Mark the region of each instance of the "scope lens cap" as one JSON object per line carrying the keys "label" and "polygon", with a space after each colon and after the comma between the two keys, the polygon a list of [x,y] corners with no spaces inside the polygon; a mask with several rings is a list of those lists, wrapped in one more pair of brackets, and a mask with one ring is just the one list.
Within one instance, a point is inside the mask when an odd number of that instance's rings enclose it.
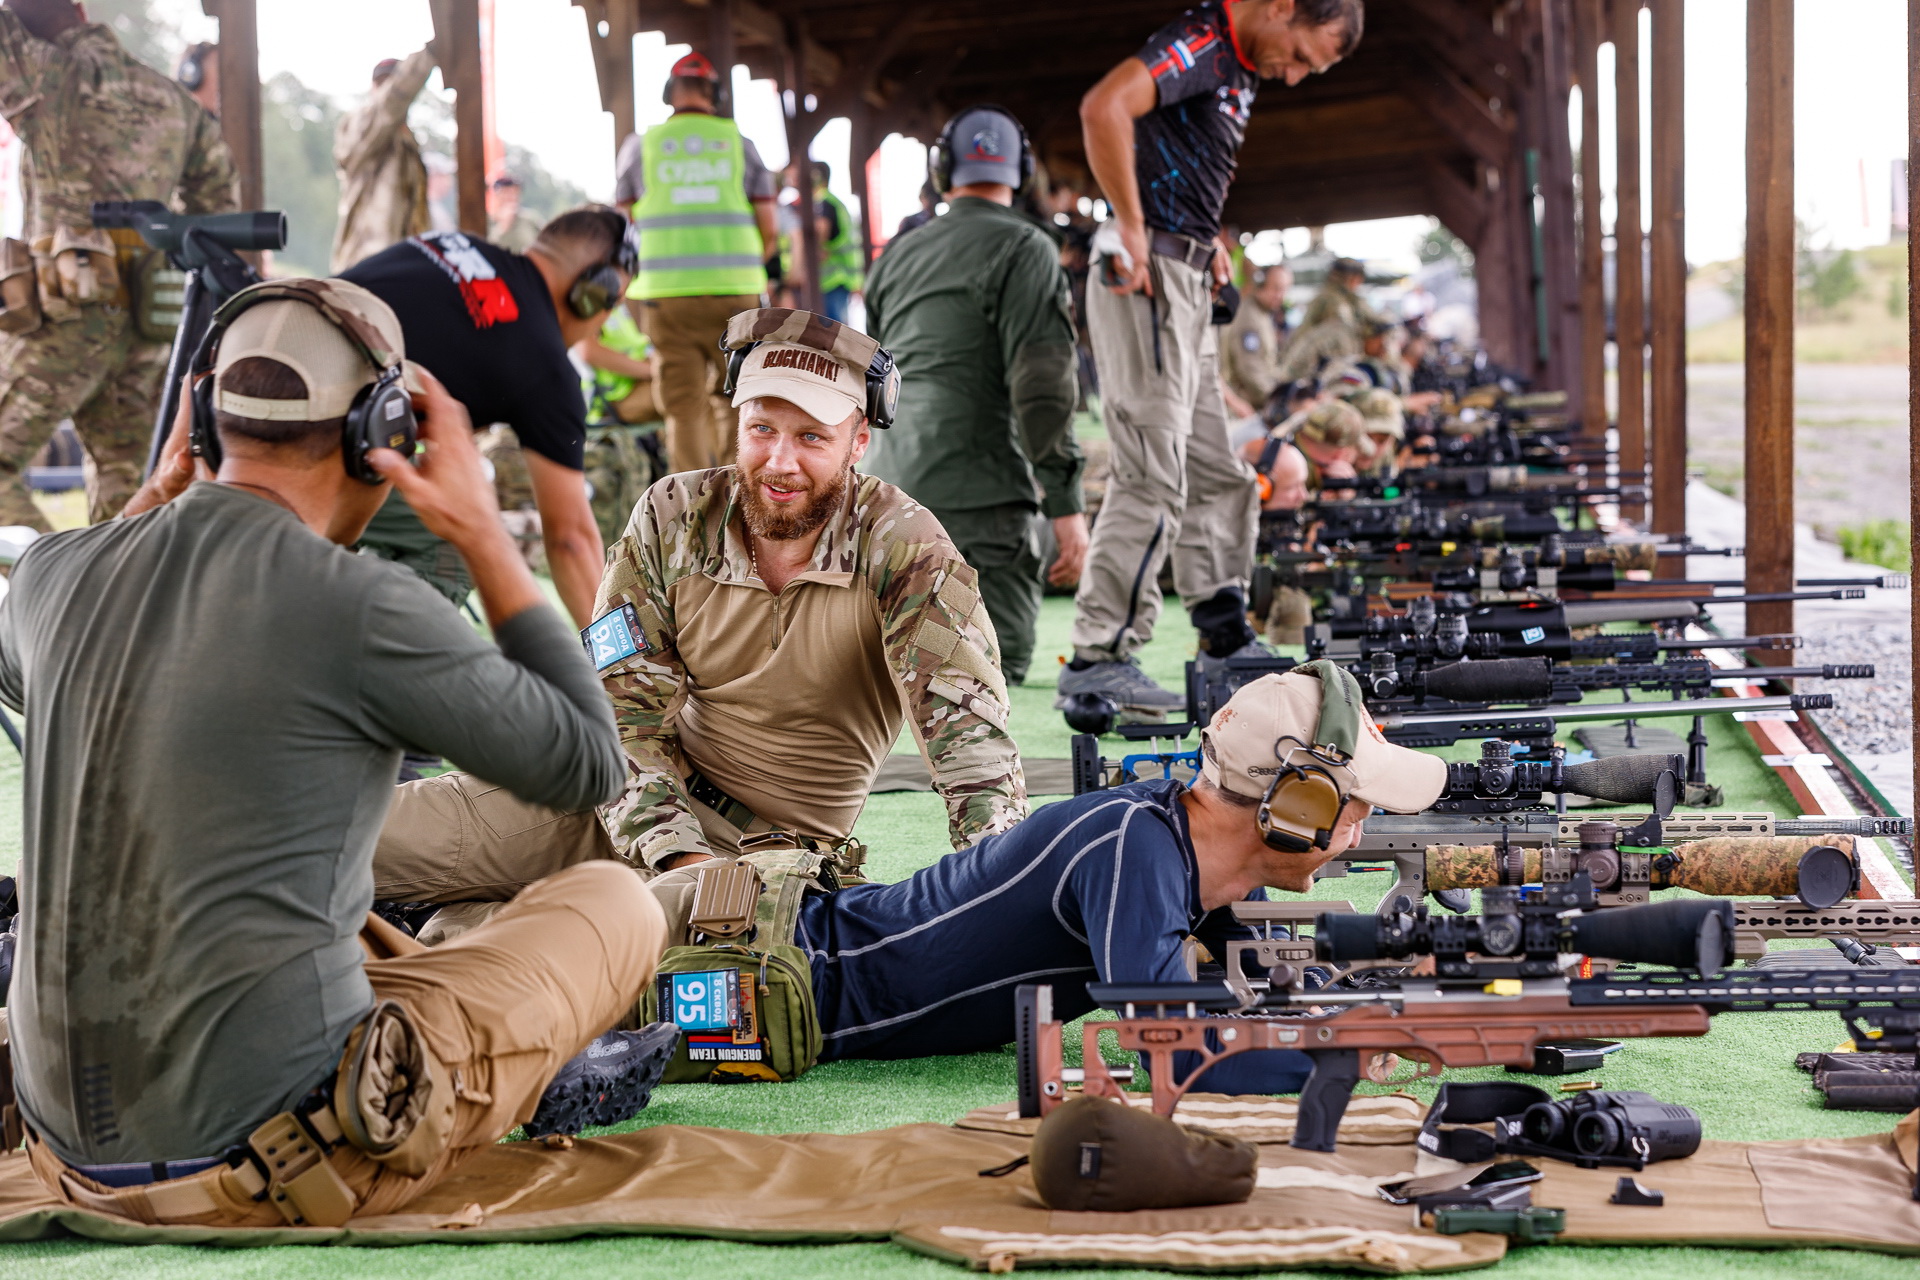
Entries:
{"label": "scope lens cap", "polygon": [[1064,716],[1069,726],[1077,732],[1101,735],[1113,732],[1118,714],[1118,707],[1111,699],[1100,693],[1079,693],[1070,696],[1064,709]]}
{"label": "scope lens cap", "polygon": [[1797,895],[1811,909],[1825,910],[1846,899],[1853,891],[1855,871],[1854,861],[1838,848],[1820,844],[1807,850],[1798,862]]}

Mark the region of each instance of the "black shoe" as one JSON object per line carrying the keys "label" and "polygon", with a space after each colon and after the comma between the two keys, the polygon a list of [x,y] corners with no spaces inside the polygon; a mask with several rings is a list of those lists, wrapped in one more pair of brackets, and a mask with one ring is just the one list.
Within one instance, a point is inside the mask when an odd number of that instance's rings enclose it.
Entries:
{"label": "black shoe", "polygon": [[402,758],[401,768],[397,777],[397,783],[411,782],[445,770],[445,762],[441,757],[414,753],[405,753]]}
{"label": "black shoe", "polygon": [[532,1118],[524,1125],[529,1138],[577,1134],[585,1128],[608,1126],[627,1120],[645,1108],[671,1060],[680,1036],[680,1028],[671,1022],[657,1022],[637,1031],[609,1031],[591,1042],[584,1051],[563,1065],[546,1089]]}

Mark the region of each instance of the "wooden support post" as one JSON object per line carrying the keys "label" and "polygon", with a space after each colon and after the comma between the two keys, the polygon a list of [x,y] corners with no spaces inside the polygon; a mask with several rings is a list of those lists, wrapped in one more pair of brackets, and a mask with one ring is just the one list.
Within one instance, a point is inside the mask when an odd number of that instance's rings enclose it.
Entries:
{"label": "wooden support post", "polygon": [[[1910,477],[1920,476],[1920,383],[1911,378],[1911,370],[1920,369],[1920,218],[1915,218],[1916,197],[1920,195],[1920,158],[1911,147],[1907,165],[1907,216],[1910,401],[1909,409]],[[1920,0],[1908,1],[1909,138],[1920,138]],[[1914,536],[1911,546],[1915,561],[1920,563],[1920,487],[1915,487],[1910,478],[1910,530]],[[1914,642],[1920,645],[1920,579],[1913,579],[1911,621]],[[1909,726],[1920,724],[1920,684],[1914,686],[1914,713]],[[1915,752],[1915,794],[1920,797],[1920,751]]]}
{"label": "wooden support post", "polygon": [[[1614,0],[1612,15],[1615,58],[1616,123],[1615,318],[1619,448],[1619,478],[1622,486],[1646,483],[1644,239],[1642,225],[1640,169],[1639,52],[1639,0]],[[1645,503],[1635,500],[1622,500],[1621,513],[1626,520],[1637,523],[1644,519]]]}
{"label": "wooden support post", "polygon": [[257,16],[255,0],[202,0],[202,11],[219,22],[218,63],[221,129],[240,178],[240,208],[251,210],[264,207],[261,110],[262,100],[258,61]]}
{"label": "wooden support post", "polygon": [[[1793,127],[1794,107],[1793,0],[1747,0],[1747,210],[1745,272],[1745,424],[1746,586],[1749,592],[1790,592],[1794,582],[1794,338],[1795,260]],[[1794,630],[1794,605],[1787,602],[1746,606],[1749,634],[1785,633]],[[1791,660],[1790,653],[1760,650],[1758,656],[1777,665]]]}
{"label": "wooden support post", "polygon": [[1652,0],[1652,189],[1651,304],[1652,386],[1651,447],[1653,502],[1650,528],[1655,532],[1678,535],[1686,531],[1687,421],[1684,216],[1684,79],[1683,0]]}
{"label": "wooden support post", "polygon": [[1541,0],[1537,54],[1539,60],[1538,89],[1526,106],[1532,129],[1541,140],[1540,176],[1543,210],[1542,236],[1544,249],[1549,332],[1545,349],[1540,353],[1546,386],[1567,390],[1572,405],[1579,405],[1582,386],[1578,350],[1581,320],[1577,279],[1573,169],[1568,119],[1571,65],[1570,31],[1573,0]]}
{"label": "wooden support post", "polygon": [[1601,0],[1575,0],[1575,73],[1581,87],[1580,206],[1579,290],[1580,318],[1580,413],[1583,434],[1591,440],[1604,440],[1609,422],[1605,381],[1605,347],[1609,336],[1604,284],[1604,253],[1601,208],[1597,51],[1601,27]]}
{"label": "wooden support post", "polygon": [[478,0],[432,0],[435,34],[443,80],[455,93],[455,159],[457,170],[458,220],[461,231],[484,238],[489,230],[486,206],[486,167],[482,85],[483,71],[479,38]]}
{"label": "wooden support post", "polygon": [[860,232],[859,239],[863,268],[872,266],[874,211],[869,183],[868,162],[881,139],[876,137],[875,113],[863,95],[856,93],[848,106],[850,129],[849,163],[852,191],[859,205]]}
{"label": "wooden support post", "polygon": [[717,105],[717,113],[730,119],[734,114],[734,106],[731,95],[733,78],[732,70],[737,58],[737,48],[733,24],[733,0],[708,0],[710,31],[707,55],[721,78],[722,88]]}
{"label": "wooden support post", "polygon": [[784,59],[786,87],[793,99],[792,110],[786,120],[791,164],[795,171],[801,229],[800,242],[803,283],[801,298],[804,308],[818,312],[823,302],[819,282],[822,256],[811,173],[810,144],[819,127],[815,113],[807,111],[808,80],[806,27],[804,17],[795,16],[784,23],[785,46]]}

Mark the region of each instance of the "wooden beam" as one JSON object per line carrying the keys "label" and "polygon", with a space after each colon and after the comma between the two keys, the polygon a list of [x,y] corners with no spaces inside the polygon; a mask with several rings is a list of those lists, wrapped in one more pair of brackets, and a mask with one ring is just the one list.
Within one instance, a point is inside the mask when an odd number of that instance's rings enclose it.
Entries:
{"label": "wooden beam", "polygon": [[1567,390],[1571,404],[1579,405],[1582,386],[1578,355],[1581,323],[1576,240],[1576,214],[1571,141],[1568,116],[1570,96],[1572,0],[1539,0],[1535,50],[1538,84],[1523,106],[1529,133],[1540,138],[1539,183],[1542,197],[1548,331],[1547,348],[1541,353],[1543,386]]}
{"label": "wooden beam", "polygon": [[1394,16],[1417,34],[1420,44],[1485,97],[1510,103],[1517,91],[1516,82],[1524,72],[1528,61],[1512,43],[1495,33],[1488,23],[1453,0],[1430,0],[1400,8]]}
{"label": "wooden beam", "polygon": [[[1746,584],[1749,592],[1790,592],[1794,581],[1794,335],[1795,261],[1793,125],[1794,0],[1747,0],[1747,212],[1744,301],[1745,313],[1745,424]],[[1747,605],[1747,626],[1752,635],[1793,631],[1792,602]],[[1790,654],[1756,651],[1763,662],[1785,663]]]}
{"label": "wooden beam", "polygon": [[[1615,307],[1616,359],[1618,386],[1619,480],[1624,485],[1645,483],[1646,475],[1644,241],[1640,184],[1641,128],[1639,105],[1639,0],[1613,0],[1612,33],[1615,57],[1616,132]],[[1637,524],[1645,517],[1644,501],[1622,501],[1621,516]]]}
{"label": "wooden beam", "polygon": [[787,20],[785,28],[786,87],[793,100],[793,109],[786,122],[790,159],[795,169],[798,211],[801,224],[800,248],[803,279],[800,298],[803,308],[818,312],[823,304],[820,277],[822,254],[810,166],[809,146],[824,119],[811,123],[804,105],[809,89],[808,60],[803,54],[808,45],[805,15],[795,15]]}
{"label": "wooden beam", "polygon": [[731,118],[735,113],[731,95],[734,66],[739,59],[734,26],[734,0],[709,0],[710,32],[706,53],[721,77],[723,88],[715,107],[721,115]]}
{"label": "wooden beam", "polygon": [[484,238],[488,232],[482,80],[477,0],[431,0],[436,42],[443,80],[455,93],[455,160],[457,171],[458,219],[461,231]]}
{"label": "wooden beam", "polygon": [[[602,109],[614,117],[614,144],[616,149],[636,127],[636,109],[632,45],[638,26],[638,0],[572,0],[585,14]],[[600,34],[603,24],[607,33]]]}
{"label": "wooden beam", "polygon": [[1443,66],[1430,64],[1412,69],[1404,84],[1404,91],[1418,109],[1426,112],[1480,161],[1505,167],[1511,160],[1512,116],[1504,109],[1497,111]]}
{"label": "wooden beam", "polygon": [[[1909,370],[1920,369],[1920,219],[1915,216],[1916,200],[1920,193],[1920,156],[1909,154],[1907,166],[1907,207]],[[1920,421],[1920,379],[1910,378],[1909,426],[1910,448],[1910,512],[1911,550],[1915,564],[1920,562],[1920,486],[1913,485],[1911,477],[1920,476],[1920,431],[1914,428]],[[1908,0],[1909,138],[1920,137],[1920,0]],[[1920,646],[1920,578],[1913,578],[1910,615],[1913,645]],[[1920,682],[1913,683],[1913,713],[1909,725],[1920,725]],[[1915,751],[1915,794],[1920,797],[1920,751]]]}
{"label": "wooden beam", "polygon": [[[1683,534],[1686,529],[1687,402],[1685,296],[1687,274],[1684,247],[1684,47],[1683,0],[1652,0],[1651,98],[1652,148],[1651,345],[1652,349],[1651,428],[1652,499],[1651,528],[1656,533]],[[1684,560],[1675,560],[1675,568],[1684,568]]]}
{"label": "wooden beam", "polygon": [[217,62],[219,76],[221,129],[240,179],[240,208],[249,210],[260,209],[265,204],[261,107],[262,100],[258,58],[257,15],[255,0],[202,0],[202,11],[219,22]]}
{"label": "wooden beam", "polygon": [[1430,156],[1422,167],[1435,214],[1446,228],[1469,246],[1482,242],[1488,215],[1485,197],[1447,165]]}
{"label": "wooden beam", "polygon": [[1580,391],[1579,408],[1583,435],[1595,441],[1605,438],[1609,424],[1606,391],[1605,349],[1609,335],[1605,297],[1603,229],[1601,210],[1597,49],[1600,42],[1602,0],[1575,0],[1575,75],[1582,89],[1579,223]]}

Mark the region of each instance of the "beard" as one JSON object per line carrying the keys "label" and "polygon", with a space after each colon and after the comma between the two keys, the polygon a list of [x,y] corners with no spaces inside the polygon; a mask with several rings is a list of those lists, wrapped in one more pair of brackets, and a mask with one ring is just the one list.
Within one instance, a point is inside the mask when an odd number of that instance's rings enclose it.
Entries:
{"label": "beard", "polygon": [[[774,541],[788,541],[806,537],[821,529],[841,504],[852,476],[852,466],[849,460],[828,483],[816,490],[803,475],[765,471],[741,472],[738,483],[744,521],[751,534]],[[763,483],[805,495],[797,504],[777,505],[767,501],[760,490]]]}

